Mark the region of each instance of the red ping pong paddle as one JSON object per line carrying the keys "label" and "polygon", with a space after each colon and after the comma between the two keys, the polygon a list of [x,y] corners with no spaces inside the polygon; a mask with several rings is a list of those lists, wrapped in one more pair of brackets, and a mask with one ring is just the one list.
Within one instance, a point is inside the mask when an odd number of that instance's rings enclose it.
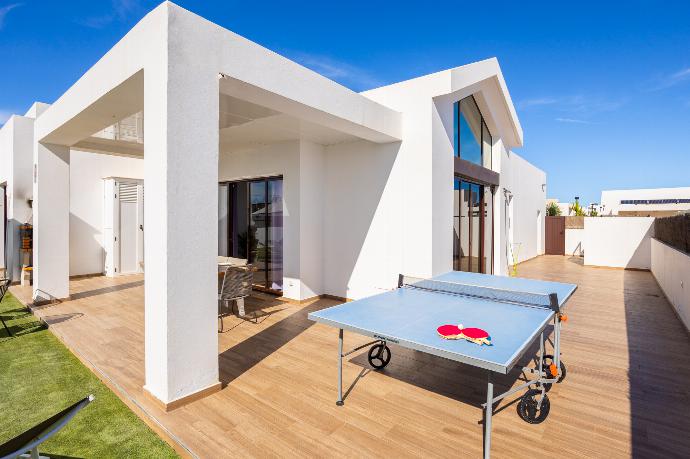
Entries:
{"label": "red ping pong paddle", "polygon": [[458,339],[461,332],[461,328],[455,325],[446,324],[441,326],[437,328],[437,331],[440,336],[445,339]]}
{"label": "red ping pong paddle", "polygon": [[437,328],[437,331],[440,336],[445,339],[464,339],[479,345],[491,345],[491,339],[489,335],[485,330],[473,327],[463,328],[462,324],[455,326],[457,325],[446,324]]}
{"label": "red ping pong paddle", "polygon": [[468,328],[463,328],[461,331],[461,337],[476,344],[480,345],[484,344],[489,345],[491,344],[490,336],[485,330],[477,328],[470,327]]}

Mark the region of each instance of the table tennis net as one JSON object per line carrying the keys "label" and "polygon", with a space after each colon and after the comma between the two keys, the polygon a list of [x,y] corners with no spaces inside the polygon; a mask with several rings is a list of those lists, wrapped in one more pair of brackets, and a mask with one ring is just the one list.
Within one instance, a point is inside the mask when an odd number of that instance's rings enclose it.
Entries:
{"label": "table tennis net", "polygon": [[428,291],[438,293],[454,295],[529,306],[556,309],[558,308],[556,296],[547,294],[508,290],[476,285],[458,283],[429,279],[401,276],[400,280],[399,287]]}

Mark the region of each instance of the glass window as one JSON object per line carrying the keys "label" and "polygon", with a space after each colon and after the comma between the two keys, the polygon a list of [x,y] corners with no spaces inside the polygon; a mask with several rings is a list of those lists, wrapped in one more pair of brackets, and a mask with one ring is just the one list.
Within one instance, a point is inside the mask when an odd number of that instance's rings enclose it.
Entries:
{"label": "glass window", "polygon": [[459,154],[462,159],[481,165],[482,163],[481,138],[481,126],[482,124],[481,115],[477,106],[472,97],[468,97],[459,101],[459,125],[458,129],[459,137]]}
{"label": "glass window", "polygon": [[283,183],[281,177],[255,180],[223,183],[219,184],[219,255],[245,259],[255,267],[254,284],[275,291],[281,291],[283,286]]}
{"label": "glass window", "polygon": [[268,240],[267,244],[268,262],[267,277],[269,288],[276,290],[282,290],[283,286],[283,272],[282,268],[283,242],[283,180],[268,180],[268,229],[267,236]]}
{"label": "glass window", "polygon": [[218,217],[219,221],[218,230],[218,254],[221,256],[229,256],[229,249],[228,245],[229,239],[229,220],[228,216],[229,202],[229,184],[219,184],[218,195]]}
{"label": "glass window", "polygon": [[257,270],[254,275],[254,282],[262,285],[266,283],[267,253],[267,245],[266,230],[267,224],[266,181],[259,181],[257,182],[250,182],[249,237],[248,241],[249,245],[249,262],[252,263]]}
{"label": "glass window", "polygon": [[490,187],[469,182],[456,177],[454,181],[453,245],[453,270],[486,273],[492,273],[493,229],[493,197]]}
{"label": "glass window", "polygon": [[247,250],[247,244],[249,239],[247,202],[248,202],[248,182],[229,183],[231,192],[229,201],[230,205],[228,213],[230,216],[230,239],[229,256],[244,259],[248,259]]}
{"label": "glass window", "polygon": [[482,273],[493,274],[493,239],[494,235],[493,220],[493,194],[490,187],[486,186],[484,188],[484,214],[483,231],[484,235],[483,256],[483,266]]}
{"label": "glass window", "polygon": [[481,266],[480,261],[482,253],[482,245],[483,241],[482,234],[482,227],[483,219],[481,215],[481,209],[482,205],[481,196],[481,187],[477,184],[470,184],[470,198],[471,214],[470,229],[471,238],[470,249],[470,264],[469,271],[474,272],[481,272]]}
{"label": "glass window", "polygon": [[472,221],[471,212],[472,184],[463,180],[456,178],[454,182],[454,210],[453,233],[453,266],[454,270],[463,271],[469,271],[471,267],[472,235]]}
{"label": "glass window", "polygon": [[454,198],[453,203],[453,270],[459,270],[458,264],[460,245],[459,246],[460,236],[459,229],[460,223],[459,207],[460,197],[460,180],[457,178],[454,179],[454,190],[453,194]]}
{"label": "glass window", "polygon": [[454,104],[454,151],[456,156],[489,169],[491,168],[492,154],[492,137],[479,109],[473,96],[469,96]]}

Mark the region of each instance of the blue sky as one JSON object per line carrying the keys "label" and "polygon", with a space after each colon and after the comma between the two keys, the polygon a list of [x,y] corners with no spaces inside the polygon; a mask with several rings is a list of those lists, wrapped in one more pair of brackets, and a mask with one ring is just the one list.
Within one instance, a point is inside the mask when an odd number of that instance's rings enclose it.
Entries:
{"label": "blue sky", "polygon": [[[690,2],[637,1],[619,2],[479,2],[475,1],[419,2],[350,1],[346,2],[195,1],[180,0],[178,4],[307,66],[355,90],[363,90],[494,56],[498,57],[525,132],[525,146],[515,151],[548,173],[548,195],[564,201],[579,195],[584,202],[598,201],[602,189],[690,185],[690,146],[684,135],[690,132]],[[0,124],[13,112],[24,113],[34,100],[52,102],[61,94],[159,1],[137,0],[72,1],[0,0]]]}

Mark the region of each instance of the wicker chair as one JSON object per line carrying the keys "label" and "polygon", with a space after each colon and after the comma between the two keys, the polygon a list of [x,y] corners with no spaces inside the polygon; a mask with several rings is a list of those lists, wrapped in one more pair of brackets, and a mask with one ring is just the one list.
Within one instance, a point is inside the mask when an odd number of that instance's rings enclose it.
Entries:
{"label": "wicker chair", "polygon": [[[219,296],[218,294],[219,306],[218,316],[220,321],[219,328],[219,332],[223,332],[223,318],[228,310],[227,305],[231,302],[237,303],[237,315],[241,318],[246,318],[244,307],[244,299],[252,293],[253,275],[254,268],[250,265],[241,267],[231,266],[226,268],[223,278],[219,286]],[[232,314],[232,306],[228,311]]]}

